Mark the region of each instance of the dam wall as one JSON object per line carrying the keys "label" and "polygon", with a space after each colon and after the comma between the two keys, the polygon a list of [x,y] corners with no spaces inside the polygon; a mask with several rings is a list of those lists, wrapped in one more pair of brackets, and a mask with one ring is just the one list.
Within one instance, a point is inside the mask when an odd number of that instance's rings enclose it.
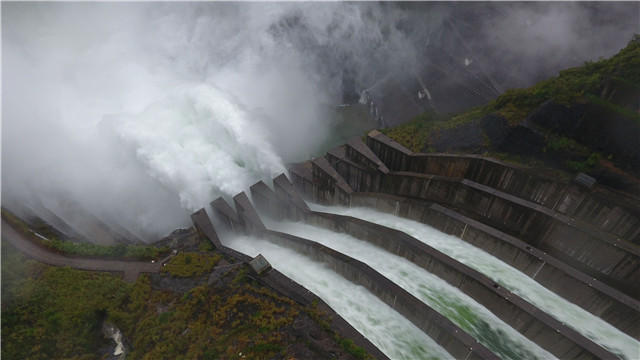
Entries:
{"label": "dam wall", "polygon": [[238,216],[235,211],[222,197],[218,197],[218,198],[211,202],[210,205],[213,211],[214,216],[220,219],[221,223],[225,228],[225,230],[234,231],[240,231],[241,228],[244,232],[244,224]]}
{"label": "dam wall", "polygon": [[633,293],[636,289],[636,282],[640,275],[640,252],[635,245],[617,239],[609,234],[597,231],[587,224],[564,216],[532,203],[467,180],[462,180],[430,175],[420,175],[413,173],[392,173],[386,176],[381,188],[381,192],[439,203],[456,209],[466,215],[518,238],[558,258],[594,275],[603,274],[624,292]]}
{"label": "dam wall", "polygon": [[[406,172],[390,172],[383,174],[376,169],[356,163],[347,158],[349,144],[327,152],[327,160],[337,175],[327,171],[322,173],[324,177],[339,176],[339,179],[313,184],[317,187],[332,186],[339,181],[345,182],[353,190],[352,195],[358,192],[378,192],[434,202],[453,208],[467,216],[516,237],[601,280],[606,281],[618,289],[637,298],[639,290],[635,284],[640,275],[640,248],[599,229],[595,226],[572,218],[532,202],[466,179]],[[405,153],[390,146],[391,157],[401,163],[408,161]],[[345,201],[336,204],[346,205]],[[311,199],[317,200],[313,193]]]}
{"label": "dam wall", "polygon": [[518,239],[442,206],[390,195],[375,193],[357,193],[352,196],[352,206],[368,207],[427,224],[443,232],[457,237],[487,252],[524,273],[539,283],[562,297],[601,318],[617,328],[633,337],[640,335],[640,302],[625,294],[577,270]]}
{"label": "dam wall", "polygon": [[195,212],[191,215],[191,219],[196,229],[200,235],[206,238],[211,242],[215,249],[221,249],[222,245],[212,224],[204,208],[202,208]]}
{"label": "dam wall", "polygon": [[572,217],[597,226],[600,230],[608,232],[620,238],[640,245],[640,203],[623,197],[614,192],[601,187],[590,190],[573,183],[564,183],[540,176],[525,168],[477,155],[429,154],[414,153],[378,131],[372,131],[367,138],[367,144],[372,151],[390,170],[444,176],[454,178],[463,178],[484,185],[538,204],[564,215]]}
{"label": "dam wall", "polygon": [[246,233],[251,234],[261,234],[266,228],[255,210],[246,194],[242,192],[233,197],[236,208],[236,212],[244,225],[244,229]]}

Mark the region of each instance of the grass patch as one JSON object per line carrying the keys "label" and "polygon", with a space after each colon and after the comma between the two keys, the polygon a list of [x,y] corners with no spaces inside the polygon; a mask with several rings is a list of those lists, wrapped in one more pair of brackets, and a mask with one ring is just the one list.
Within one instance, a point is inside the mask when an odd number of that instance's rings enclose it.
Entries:
{"label": "grass patch", "polygon": [[183,253],[179,253],[169,261],[163,269],[163,271],[167,272],[173,276],[180,277],[187,277],[198,276],[210,272],[218,261],[222,258],[220,255],[213,255],[191,252],[187,252]]}
{"label": "grass patch", "polygon": [[416,117],[409,122],[396,127],[383,129],[380,131],[383,133],[414,152],[422,152],[428,149],[427,145],[429,137],[435,132],[449,129],[466,124],[487,114],[484,108],[477,108],[466,113],[451,117],[428,112],[422,114]]}
{"label": "grass patch", "polygon": [[388,136],[414,152],[419,152],[428,148],[427,140],[434,131],[456,127],[489,114],[498,114],[502,116],[512,125],[519,124],[524,121],[530,112],[548,100],[565,105],[590,102],[601,105],[634,121],[640,122],[640,116],[632,111],[609,102],[599,97],[604,82],[608,79],[619,79],[637,88],[640,83],[640,35],[635,35],[627,46],[611,58],[593,62],[586,62],[583,66],[571,68],[560,72],[557,76],[525,89],[511,89],[506,91],[496,99],[485,105],[454,116],[438,116],[431,113],[425,113],[416,117],[409,122],[399,126],[381,130]]}
{"label": "grass patch", "polygon": [[85,256],[128,258],[144,260],[150,260],[158,257],[164,253],[168,253],[170,249],[166,247],[158,248],[159,247],[140,245],[128,245],[122,244],[111,246],[105,246],[88,243],[80,243],[55,239],[48,241],[41,241],[46,246],[55,249],[66,254]]}

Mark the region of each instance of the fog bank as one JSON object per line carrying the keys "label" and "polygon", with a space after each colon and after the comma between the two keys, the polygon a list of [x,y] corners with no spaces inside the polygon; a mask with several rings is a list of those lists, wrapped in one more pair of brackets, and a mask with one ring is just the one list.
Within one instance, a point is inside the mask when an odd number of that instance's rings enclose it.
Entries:
{"label": "fog bank", "polygon": [[[336,105],[357,103],[366,89],[374,114],[381,123],[396,123],[426,109],[447,112],[484,102],[510,87],[528,85],[563,68],[616,53],[637,30],[639,3],[180,3],[2,3],[2,205],[22,214],[33,213],[75,236],[103,243],[134,239],[152,241],[189,222],[188,215],[218,196],[233,196],[260,179],[267,180],[283,171],[287,162],[301,160],[327,142]],[[418,96],[425,89],[431,96]]]}

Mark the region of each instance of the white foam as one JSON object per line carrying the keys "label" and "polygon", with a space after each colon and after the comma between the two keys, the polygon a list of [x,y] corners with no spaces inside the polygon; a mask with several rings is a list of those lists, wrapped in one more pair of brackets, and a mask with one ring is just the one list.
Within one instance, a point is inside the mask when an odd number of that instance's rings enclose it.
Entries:
{"label": "white foam", "polygon": [[182,87],[163,100],[152,105],[137,115],[124,116],[118,119],[116,127],[118,134],[135,148],[137,157],[144,163],[150,174],[179,194],[181,205],[189,210],[195,210],[217,196],[224,195],[231,196],[246,189],[257,179],[269,179],[285,170],[283,162],[263,136],[266,132],[260,123],[251,120],[247,113],[231,101],[226,94],[212,86],[199,85]]}
{"label": "white foam", "polygon": [[266,219],[265,225],[271,229],[303,237],[317,242],[364,262],[448,318],[468,332],[495,353],[505,359],[550,359],[555,357],[523,336],[470,297],[460,291],[443,280],[401,257],[392,254],[367,242],[357,239],[345,234],[332,231],[301,223],[285,222],[274,222]]}
{"label": "white foam", "polygon": [[611,351],[626,359],[633,360],[640,358],[640,342],[620,331],[600,318],[586,311],[549,290],[521,272],[488,253],[456,237],[441,232],[434,228],[418,222],[367,208],[357,207],[358,208],[329,207],[311,204],[314,210],[352,216],[404,232],[448,255],[486,275],[503,286],[582,334]]}

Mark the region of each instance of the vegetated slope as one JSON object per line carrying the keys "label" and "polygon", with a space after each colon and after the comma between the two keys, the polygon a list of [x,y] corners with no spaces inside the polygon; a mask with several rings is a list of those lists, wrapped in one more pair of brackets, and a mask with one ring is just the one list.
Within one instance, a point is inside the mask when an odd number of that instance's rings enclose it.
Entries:
{"label": "vegetated slope", "polygon": [[561,71],[558,76],[539,83],[529,88],[508,90],[496,99],[483,106],[453,116],[426,112],[403,125],[382,130],[387,135],[416,152],[462,152],[481,153],[534,166],[539,165],[550,166],[569,172],[586,172],[596,177],[599,181],[622,190],[631,191],[637,189],[640,172],[640,80],[640,35],[635,35],[626,47],[613,57],[595,62],[587,62],[582,66]]}
{"label": "vegetated slope", "polygon": [[267,358],[271,359],[314,358],[364,359],[369,357],[366,352],[332,330],[328,316],[313,305],[304,307],[253,280],[247,266],[213,251],[209,243],[190,230],[188,238],[180,238],[179,254],[172,258],[161,273],[141,275],[133,285],[114,274],[48,266],[26,258],[6,242],[2,241],[2,357],[8,359],[113,359],[114,342],[103,335],[102,328],[105,323],[113,324],[122,331],[128,359],[220,359]]}

